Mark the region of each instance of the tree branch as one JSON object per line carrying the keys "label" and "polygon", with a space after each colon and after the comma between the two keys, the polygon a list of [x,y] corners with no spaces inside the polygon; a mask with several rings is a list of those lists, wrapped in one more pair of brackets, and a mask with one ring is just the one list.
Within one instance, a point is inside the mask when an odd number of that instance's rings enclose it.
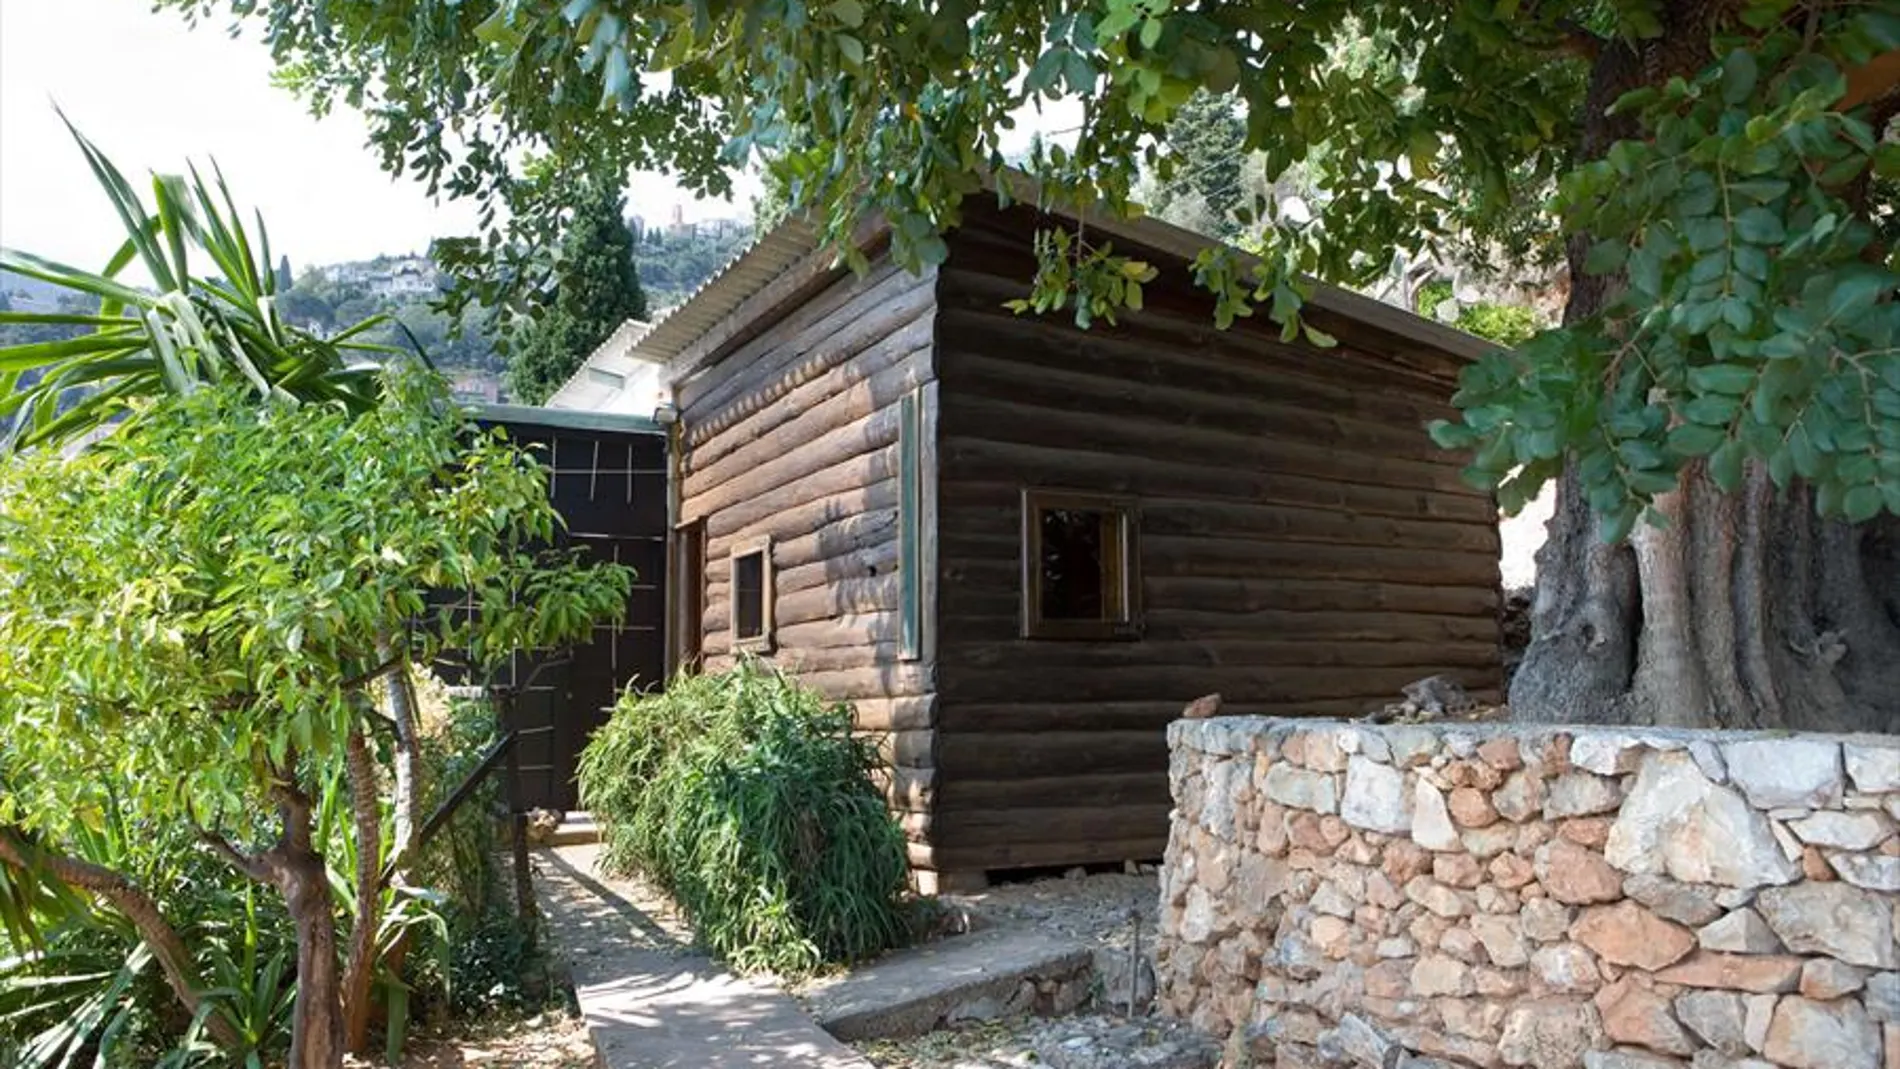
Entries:
{"label": "tree branch", "polygon": [[199,841],[241,873],[255,881],[274,886],[276,882],[276,871],[265,857],[245,853],[219,833],[201,827],[197,829]]}
{"label": "tree branch", "polygon": [[[67,885],[97,895],[129,920],[152,951],[175,996],[194,1019],[204,1010],[204,1000],[192,958],[181,936],[151,899],[122,874],[109,868],[31,845],[14,829],[0,827],[0,861],[16,868],[43,873]],[[223,1012],[214,1010],[204,1016],[206,1028],[217,1045],[233,1053],[241,1053],[245,1045]]]}

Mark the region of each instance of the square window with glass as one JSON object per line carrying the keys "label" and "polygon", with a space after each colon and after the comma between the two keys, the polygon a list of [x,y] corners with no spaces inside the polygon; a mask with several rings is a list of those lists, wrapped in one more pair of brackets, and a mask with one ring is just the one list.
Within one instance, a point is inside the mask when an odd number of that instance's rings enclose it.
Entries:
{"label": "square window with glass", "polygon": [[730,573],[732,646],[735,651],[768,651],[772,645],[773,617],[773,580],[769,537],[736,544],[730,552]]}
{"label": "square window with glass", "polygon": [[1111,496],[1028,489],[1022,495],[1023,606],[1021,631],[1024,638],[1081,639],[1133,638],[1139,635],[1139,587],[1136,510],[1132,501]]}

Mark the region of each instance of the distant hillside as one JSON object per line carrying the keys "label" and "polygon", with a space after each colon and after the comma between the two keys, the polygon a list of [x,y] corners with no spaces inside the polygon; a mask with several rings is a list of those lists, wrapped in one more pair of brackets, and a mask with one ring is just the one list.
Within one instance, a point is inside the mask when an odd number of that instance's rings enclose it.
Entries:
{"label": "distant hillside", "polygon": [[750,243],[753,236],[751,224],[737,220],[720,220],[688,224],[677,223],[665,228],[648,226],[637,216],[628,222],[636,237],[635,262],[650,308],[655,314],[682,301]]}
{"label": "distant hillside", "polygon": [[[474,317],[459,337],[451,337],[450,319],[430,307],[450,283],[427,256],[401,253],[346,263],[307,267],[294,275],[287,260],[280,261],[278,311],[285,319],[318,333],[338,330],[374,315],[389,315],[392,320],[366,339],[395,347],[421,350],[455,382],[458,393],[471,400],[504,400],[501,386],[505,362]],[[636,238],[635,263],[655,316],[684,299],[751,241],[751,224],[733,219],[650,227],[637,217],[628,222]],[[0,308],[29,311],[86,310],[97,306],[89,299],[27,277],[0,270]],[[39,325],[0,325],[0,346],[73,337],[80,328]]]}

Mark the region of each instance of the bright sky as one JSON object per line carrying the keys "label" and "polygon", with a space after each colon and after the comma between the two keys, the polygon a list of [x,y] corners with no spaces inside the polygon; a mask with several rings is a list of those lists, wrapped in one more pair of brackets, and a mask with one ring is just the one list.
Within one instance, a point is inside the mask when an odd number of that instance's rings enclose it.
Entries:
{"label": "bright sky", "polygon": [[[270,57],[254,35],[234,40],[215,22],[191,30],[174,10],[155,14],[143,0],[0,0],[0,244],[96,269],[122,240],[115,216],[53,109],[55,102],[136,184],[147,171],[181,171],[186,160],[219,162],[242,208],[260,207],[270,228],[273,248],[289,254],[295,268],[427,249],[432,238],[472,231],[474,212],[464,204],[433,204],[419,183],[384,175],[367,143],[366,126],[355,113],[341,110],[318,122],[290,94],[269,84]],[[750,215],[750,189],[742,190],[738,204],[693,201],[662,175],[634,175],[628,190],[629,212],[664,221],[680,203],[687,219]]]}

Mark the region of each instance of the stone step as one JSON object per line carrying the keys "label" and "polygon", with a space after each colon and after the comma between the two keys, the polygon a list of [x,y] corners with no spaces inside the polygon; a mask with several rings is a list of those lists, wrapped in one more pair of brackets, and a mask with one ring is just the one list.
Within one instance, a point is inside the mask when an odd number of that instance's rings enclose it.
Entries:
{"label": "stone step", "polygon": [[950,1024],[1029,1014],[1053,1015],[1071,1012],[1088,1000],[1093,974],[1092,950],[1077,942],[1018,928],[986,929],[893,953],[804,992],[807,1008],[819,1025],[836,1037],[849,1041],[917,1036]]}

